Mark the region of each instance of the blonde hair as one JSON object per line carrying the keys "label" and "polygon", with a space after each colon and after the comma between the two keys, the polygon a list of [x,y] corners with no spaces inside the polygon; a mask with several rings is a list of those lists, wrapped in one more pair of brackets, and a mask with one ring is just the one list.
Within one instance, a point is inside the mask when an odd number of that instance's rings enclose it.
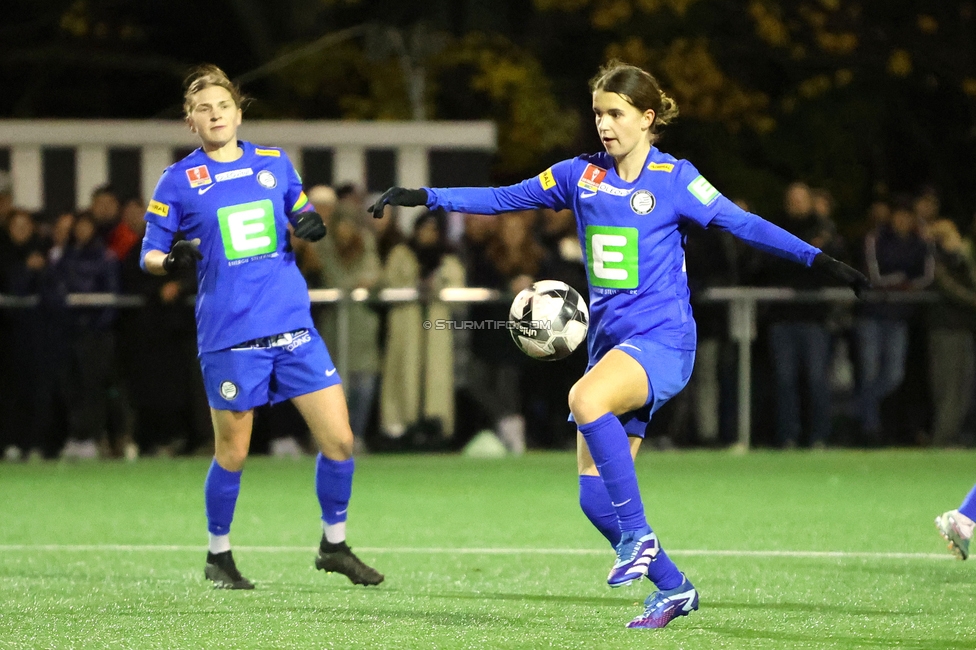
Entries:
{"label": "blonde hair", "polygon": [[237,85],[233,83],[222,69],[212,64],[202,64],[192,69],[184,81],[184,114],[189,117],[194,106],[191,98],[195,94],[211,86],[220,86],[229,92],[238,108],[243,108],[251,100],[243,95]]}
{"label": "blonde hair", "polygon": [[656,140],[661,128],[667,125],[677,117],[679,112],[675,100],[663,91],[655,77],[641,68],[624,63],[616,59],[610,59],[589,82],[590,93],[600,90],[619,94],[643,113],[648,110],[654,110],[655,118],[650,130],[651,143]]}

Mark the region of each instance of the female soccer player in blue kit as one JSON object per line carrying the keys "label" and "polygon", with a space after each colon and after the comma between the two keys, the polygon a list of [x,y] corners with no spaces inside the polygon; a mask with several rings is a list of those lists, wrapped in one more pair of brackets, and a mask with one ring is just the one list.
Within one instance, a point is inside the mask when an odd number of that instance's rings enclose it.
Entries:
{"label": "female soccer player in blue kit", "polygon": [[[231,552],[229,532],[240,487],[241,474],[248,452],[255,407],[290,399],[301,413],[320,449],[314,483],[322,510],[323,534],[315,567],[344,574],[355,584],[378,585],[385,577],[359,560],[345,542],[345,526],[354,470],[353,439],[341,382],[324,343],[312,324],[308,291],[288,242],[290,222],[297,237],[317,242],[327,232],[320,216],[312,211],[294,167],[281,149],[258,146],[236,139],[242,116],[242,97],[239,90],[217,66],[205,65],[192,72],[185,85],[184,108],[189,129],[201,139],[202,147],[164,171],[148,207],[147,228],[142,247],[142,266],[148,273],[163,275],[196,262],[198,285],[196,308],[199,355],[215,433],[215,455],[205,482],[205,501],[210,537],[205,574],[218,588],[253,589],[253,584],[238,572]],[[173,243],[177,232],[184,233],[187,238]]]}
{"label": "female soccer player in blue kit", "polygon": [[678,160],[654,147],[659,128],[678,115],[674,101],[663,93],[654,77],[639,68],[613,61],[599,71],[590,84],[595,123],[606,152],[564,160],[532,179],[504,188],[390,188],[369,210],[380,218],[386,205],[420,206],[487,215],[534,208],[573,209],[586,260],[591,300],[588,338],[589,368],[569,392],[569,408],[578,428],[578,459],[580,504],[587,517],[614,546],[617,557],[607,581],[614,588],[648,576],[658,589],[645,600],[645,611],[627,627],[658,628],[698,608],[699,593],[668,557],[646,520],[633,462],[651,415],[688,383],[694,361],[697,333],[691,312],[680,226],[684,221],[725,229],[755,247],[820,270],[860,291],[869,284],[862,274],[726,199],[687,160]]}

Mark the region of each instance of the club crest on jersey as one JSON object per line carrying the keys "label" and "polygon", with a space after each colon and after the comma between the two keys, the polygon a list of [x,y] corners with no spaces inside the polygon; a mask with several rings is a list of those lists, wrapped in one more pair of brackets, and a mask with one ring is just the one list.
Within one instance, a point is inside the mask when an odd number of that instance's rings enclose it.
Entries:
{"label": "club crest on jersey", "polygon": [[645,215],[650,213],[654,208],[656,204],[656,200],[653,194],[649,191],[641,189],[632,194],[630,200],[630,205],[633,211],[639,215]]}
{"label": "club crest on jersey", "polygon": [[263,170],[258,173],[256,178],[258,183],[264,188],[269,189],[276,187],[277,183],[276,178],[271,171]]}
{"label": "club crest on jersey", "polygon": [[223,381],[219,388],[221,396],[228,401],[233,400],[237,397],[239,390],[237,386],[232,381]]}
{"label": "club crest on jersey", "polygon": [[577,184],[580,187],[589,191],[594,192],[598,191],[599,187],[606,175],[607,171],[592,164],[588,164]]}
{"label": "club crest on jersey", "polygon": [[206,165],[202,165],[196,167],[190,168],[185,171],[191,188],[196,188],[202,186],[211,184],[213,182]]}

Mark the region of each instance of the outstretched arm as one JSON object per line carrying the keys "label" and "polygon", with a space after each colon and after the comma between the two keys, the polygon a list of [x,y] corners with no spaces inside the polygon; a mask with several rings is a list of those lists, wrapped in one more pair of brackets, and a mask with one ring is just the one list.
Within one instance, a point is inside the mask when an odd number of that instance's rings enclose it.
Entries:
{"label": "outstretched arm", "polygon": [[815,269],[828,276],[850,286],[859,298],[871,285],[863,274],[826,254],[783,229],[754,214],[745,211],[723,196],[688,161],[680,161],[674,170],[672,190],[679,213],[705,227],[717,227],[727,231],[754,247],[758,249]]}
{"label": "outstretched arm", "polygon": [[801,240],[785,230],[756,215],[742,210],[724,197],[719,197],[718,201],[725,201],[718,209],[709,225],[726,230],[757,249],[803,264],[851,287],[859,298],[863,298],[863,293],[870,288],[870,282],[862,273]]}
{"label": "outstretched arm", "polygon": [[429,188],[411,189],[396,187],[388,189],[368,210],[376,218],[382,218],[385,206],[390,205],[411,207],[424,206],[430,209],[439,209],[477,214],[493,214],[546,207],[558,210],[567,208],[566,193],[563,189],[564,182],[570,175],[571,161],[563,161],[537,176],[510,186],[495,188],[468,187],[462,188]]}

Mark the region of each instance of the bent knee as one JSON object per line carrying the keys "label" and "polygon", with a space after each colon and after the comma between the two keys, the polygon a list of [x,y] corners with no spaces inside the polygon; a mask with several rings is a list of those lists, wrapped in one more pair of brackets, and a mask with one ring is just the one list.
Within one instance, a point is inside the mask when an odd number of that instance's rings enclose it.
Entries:
{"label": "bent knee", "polygon": [[593,391],[587,389],[586,385],[578,381],[570,390],[568,398],[568,405],[573,416],[578,425],[590,423],[605,414],[611,411],[609,404],[595,395]]}
{"label": "bent knee", "polygon": [[242,470],[248,455],[248,450],[246,446],[234,445],[221,445],[217,444],[215,451],[215,458],[220,466],[226,470],[235,472]]}
{"label": "bent knee", "polygon": [[319,438],[319,444],[320,450],[325,457],[331,460],[342,461],[347,460],[353,456],[354,442],[354,437],[351,430],[337,432],[330,435]]}

